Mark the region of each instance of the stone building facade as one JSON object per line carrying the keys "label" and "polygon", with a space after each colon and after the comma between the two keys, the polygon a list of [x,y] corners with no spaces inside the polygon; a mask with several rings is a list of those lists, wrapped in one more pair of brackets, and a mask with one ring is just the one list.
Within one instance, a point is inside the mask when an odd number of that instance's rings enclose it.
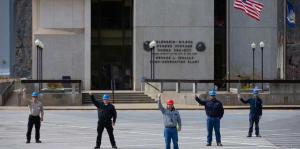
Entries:
{"label": "stone building facade", "polygon": [[[299,21],[295,29],[287,29],[287,37],[286,58],[282,57],[283,50],[282,45],[283,18],[283,0],[258,0],[264,4],[260,22],[255,21],[233,7],[234,0],[224,1],[212,0],[94,0],[18,0],[13,2],[15,7],[15,27],[16,47],[12,55],[12,71],[15,76],[36,78],[36,51],[32,40],[39,39],[46,45],[43,54],[44,79],[60,79],[64,76],[69,76],[73,79],[83,80],[85,89],[99,89],[104,90],[111,89],[112,79],[119,90],[140,90],[140,84],[144,78],[150,78],[151,70],[151,65],[150,61],[151,53],[146,44],[152,40],[158,41],[155,53],[154,73],[156,79],[224,79],[229,78],[234,79],[238,73],[248,79],[252,79],[252,50],[249,45],[254,42],[258,45],[262,40],[265,44],[264,53],[264,79],[283,79],[285,75],[287,79],[299,79],[299,45],[300,41],[299,34]],[[258,47],[255,53],[255,79],[261,79],[261,52]],[[296,21],[300,20],[299,1],[295,0],[287,0],[294,5],[296,13]]]}

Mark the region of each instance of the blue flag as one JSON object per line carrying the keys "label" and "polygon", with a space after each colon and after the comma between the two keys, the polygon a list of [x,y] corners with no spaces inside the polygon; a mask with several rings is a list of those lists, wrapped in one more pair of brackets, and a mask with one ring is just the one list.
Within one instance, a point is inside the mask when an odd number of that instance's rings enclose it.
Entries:
{"label": "blue flag", "polygon": [[287,21],[287,25],[291,28],[295,28],[296,26],[296,18],[294,8],[292,4],[288,2],[287,3],[287,19],[286,17]]}

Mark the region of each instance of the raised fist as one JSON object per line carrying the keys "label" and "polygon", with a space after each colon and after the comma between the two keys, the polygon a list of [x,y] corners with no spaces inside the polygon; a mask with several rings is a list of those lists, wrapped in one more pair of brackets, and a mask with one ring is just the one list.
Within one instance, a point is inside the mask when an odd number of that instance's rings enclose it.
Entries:
{"label": "raised fist", "polygon": [[237,98],[240,99],[241,97],[240,93],[239,95],[238,93]]}
{"label": "raised fist", "polygon": [[157,97],[158,100],[162,99],[161,98],[161,94],[158,94]]}

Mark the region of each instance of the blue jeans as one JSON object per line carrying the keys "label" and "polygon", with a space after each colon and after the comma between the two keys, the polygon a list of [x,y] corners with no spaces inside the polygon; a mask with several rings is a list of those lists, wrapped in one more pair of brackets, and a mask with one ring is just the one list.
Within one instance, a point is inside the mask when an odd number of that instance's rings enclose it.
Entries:
{"label": "blue jeans", "polygon": [[220,125],[220,120],[219,118],[207,117],[207,133],[208,131],[207,139],[207,143],[211,144],[212,142],[212,138],[213,128],[215,131],[216,141],[217,143],[221,143]]}
{"label": "blue jeans", "polygon": [[251,136],[252,136],[253,128],[254,123],[255,125],[255,134],[257,135],[261,134],[259,132],[259,124],[260,116],[252,115],[250,113],[249,118],[249,130],[248,135]]}
{"label": "blue jeans", "polygon": [[170,149],[170,148],[171,138],[173,143],[174,149],[179,149],[178,144],[178,133],[176,128],[165,128],[164,131],[165,142],[166,144],[166,149]]}

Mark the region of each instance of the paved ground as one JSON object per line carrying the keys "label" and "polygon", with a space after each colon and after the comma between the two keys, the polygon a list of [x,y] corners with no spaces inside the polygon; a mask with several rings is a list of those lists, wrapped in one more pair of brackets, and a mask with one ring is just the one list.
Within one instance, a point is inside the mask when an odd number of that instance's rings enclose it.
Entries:
{"label": "paved ground", "polygon": [[[147,103],[143,104],[114,104],[117,110],[157,110],[157,104],[155,103]],[[44,106],[44,109],[49,110],[94,110],[97,108],[92,104],[86,104],[88,105],[78,106]],[[264,105],[264,109],[274,109],[279,110],[279,109],[283,110],[300,109],[300,105]],[[194,105],[178,104],[176,104],[176,108],[180,110],[203,110],[204,108],[204,106],[200,106],[195,103]],[[27,110],[27,107],[25,106],[0,106],[0,111],[3,110]],[[249,109],[249,105],[244,105],[242,106],[224,106],[225,109],[236,110],[245,109]]]}
{"label": "paved ground", "polygon": [[[42,144],[25,144],[25,136],[27,121],[27,111],[21,110],[0,110],[0,148],[5,149],[92,149],[95,143],[96,133],[97,112],[93,110],[89,111],[46,111],[45,121],[43,122],[41,130],[41,136]],[[251,148],[255,149],[260,148],[300,148],[300,118],[300,111],[292,110],[265,110],[264,113],[261,126],[263,138],[246,138],[248,122],[248,110],[226,110],[224,118],[222,120],[222,141],[225,148]],[[162,117],[160,111],[117,111],[119,116],[115,130],[117,145],[122,149],[160,149],[164,148],[162,132],[163,128],[162,123]],[[183,121],[183,130],[179,133],[180,143],[181,149],[205,148],[206,140],[205,114],[204,111],[180,111]],[[111,148],[108,137],[105,131],[103,139],[103,148]],[[214,143],[211,148],[221,148]]]}

